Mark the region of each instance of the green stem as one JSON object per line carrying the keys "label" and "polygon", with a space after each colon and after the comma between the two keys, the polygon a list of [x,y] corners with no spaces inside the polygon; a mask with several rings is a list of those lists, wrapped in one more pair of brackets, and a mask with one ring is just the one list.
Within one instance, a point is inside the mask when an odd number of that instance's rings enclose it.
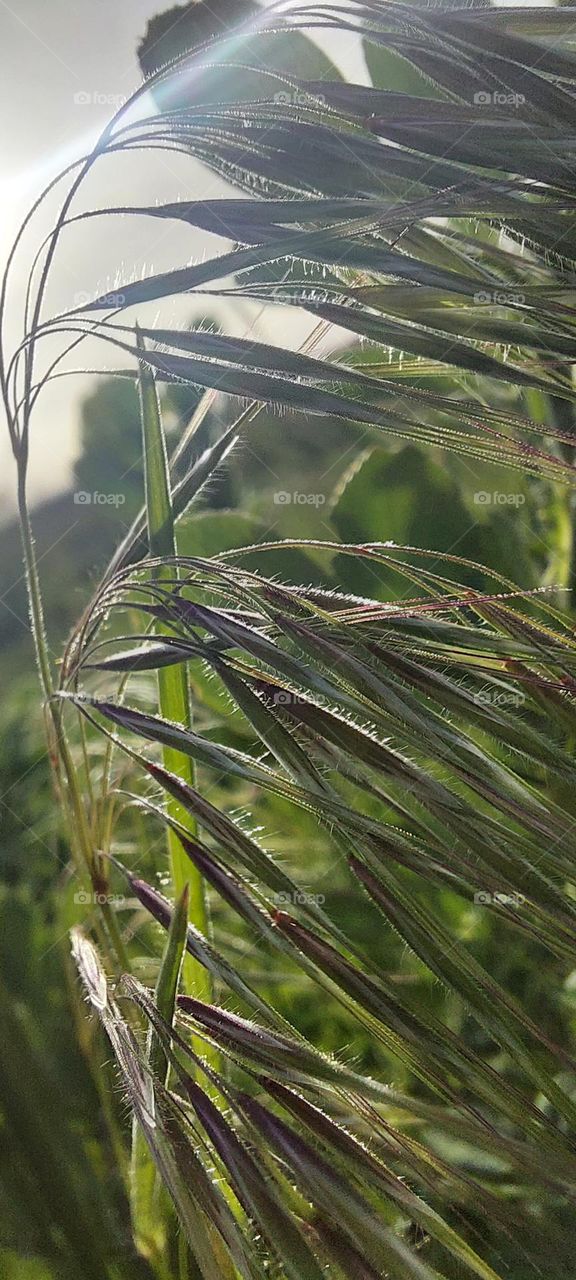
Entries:
{"label": "green stem", "polygon": [[[174,896],[178,900],[187,884],[190,892],[190,918],[203,935],[208,936],[209,922],[204,881],[187,856],[175,832],[170,828],[168,832],[168,845]],[[165,669],[159,672],[159,705],[162,716],[188,727],[191,723],[191,713],[185,671],[180,666]],[[212,984],[207,970],[187,954],[184,961],[183,972],[185,987],[199,998],[209,1002],[212,998]],[[171,748],[164,748],[163,761],[165,768],[193,787],[195,780],[193,764],[189,757]],[[169,799],[167,806],[170,816],[185,827],[193,837],[196,830],[196,825],[190,814],[177,801]]]}
{"label": "green stem", "polygon": [[[155,379],[145,360],[140,359],[139,379],[143,448],[145,467],[145,491],[148,537],[150,556],[171,561],[168,577],[179,576],[174,564],[177,548],[170,473],[160,405]],[[207,937],[210,928],[205,884],[201,875],[188,858],[175,832],[168,829],[168,843],[173,891],[176,899],[180,898],[185,887],[189,884],[190,902],[190,917],[197,928]],[[163,718],[189,728],[192,722],[192,715],[187,670],[183,664],[162,668],[158,672],[158,701]],[[212,997],[212,982],[207,970],[187,953],[182,972],[184,988],[199,998],[209,1002]],[[175,748],[164,747],[163,760],[165,768],[190,785],[195,785],[194,765],[190,757]],[[169,798],[167,812],[193,836],[197,828],[193,818],[175,799]],[[137,328],[137,346],[144,357],[145,348]],[[160,581],[165,574],[161,566],[154,570],[154,577]],[[159,623],[156,633],[163,634],[163,626]]]}
{"label": "green stem", "polygon": [[25,465],[19,461],[18,490],[18,504],[30,615],[31,629],[39,675],[46,700],[50,700],[54,691],[51,666],[45,628],[44,616],[33,537],[26,499]]}

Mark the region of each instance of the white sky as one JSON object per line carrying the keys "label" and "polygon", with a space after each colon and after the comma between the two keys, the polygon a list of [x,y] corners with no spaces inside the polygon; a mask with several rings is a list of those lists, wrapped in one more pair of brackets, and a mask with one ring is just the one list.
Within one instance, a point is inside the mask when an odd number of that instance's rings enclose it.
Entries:
{"label": "white sky", "polygon": [[[136,47],[150,17],[172,6],[170,0],[17,0],[0,0],[0,262],[2,266],[21,217],[52,176],[88,148],[114,109],[106,100],[129,96],[140,81]],[[141,219],[115,220],[113,238],[111,220],[102,219],[66,232],[55,266],[46,306],[54,313],[70,306],[76,292],[94,293],[114,286],[116,272],[130,276],[184,265],[207,249],[220,252],[226,243],[179,226]],[[148,158],[108,158],[101,162],[91,189],[93,204],[147,204],[162,200],[204,198],[224,193],[224,184],[193,161],[163,156],[153,164]],[[92,379],[63,379],[44,392],[35,414],[29,488],[33,502],[49,496],[66,486],[77,449],[78,406]],[[48,202],[45,213],[37,219],[14,272],[7,336],[11,345],[22,336],[17,324],[27,275],[34,252],[52,224],[57,204]],[[3,422],[0,437],[0,520],[14,511],[14,468]],[[326,50],[342,65],[343,61],[362,77],[360,54],[334,34],[324,37]],[[252,314],[247,308],[227,317],[227,326],[237,333],[246,333]],[[195,308],[188,303],[167,305],[162,318],[188,320]],[[270,335],[280,341],[286,341],[287,312],[282,310]],[[90,207],[90,186],[86,187],[82,207]],[[74,101],[78,93],[90,98],[89,103]]]}

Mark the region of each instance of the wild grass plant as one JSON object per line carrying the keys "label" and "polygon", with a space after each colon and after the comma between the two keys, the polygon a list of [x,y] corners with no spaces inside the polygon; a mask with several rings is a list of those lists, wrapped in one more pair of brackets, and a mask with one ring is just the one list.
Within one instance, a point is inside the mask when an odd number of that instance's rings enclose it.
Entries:
{"label": "wild grass plant", "polygon": [[[129,1265],[108,1254],[89,1211],[66,1246],[86,1277],[150,1276],[226,1280],[479,1276],[486,1280],[570,1276],[570,1215],[576,1172],[571,976],[574,969],[574,704],[576,649],[569,591],[573,580],[572,527],[575,51],[570,9],[429,8],[345,0],[333,5],[283,4],[246,19],[234,36],[181,53],[121,107],[92,150],[50,185],[62,200],[56,222],[32,264],[21,344],[2,356],[1,385],[14,450],[31,619],[56,786],[67,820],[78,898],[72,949],[93,1017],[89,1053],[97,1054],[96,1019],[102,1024],[134,1123],[128,1136],[100,1079],[109,1139],[129,1195],[135,1256]],[[453,550],[376,541],[294,537],[197,555],[191,512],[212,478],[251,431],[263,408],[307,416],[311,437],[342,421],[382,445],[409,444],[450,466],[452,454],[474,468],[481,507],[496,476],[537,502],[553,492],[564,534],[543,586],[529,586]],[[72,373],[74,359],[97,372],[117,353],[140,392],[146,502],[99,581],[57,666],[49,649],[27,495],[29,453],[46,383]],[[160,150],[196,158],[237,190],[219,198],[157,204],[84,207],[84,185],[112,156]],[[311,338],[300,350],[200,329],[172,327],[164,317],[166,299],[216,297],[295,309],[310,320]],[[114,224],[119,216],[198,228],[225,242],[201,261],[140,278],[114,259]],[[270,70],[266,41],[337,30],[364,42],[372,85]],[[89,240],[93,218],[110,225],[109,289],[58,315],[47,315],[46,296],[73,222]],[[169,457],[158,388],[185,382],[204,389],[201,405]],[[305,1034],[297,992],[303,992],[352,1036],[330,1046]],[[215,397],[227,407],[226,428],[190,466],[189,447]],[[408,958],[402,975],[377,966],[358,916]],[[554,1006],[538,1005],[514,980],[520,955],[530,982],[545,972]],[[266,569],[297,552],[314,585]],[[44,198],[40,197],[13,251],[22,249]],[[72,1217],[83,1197],[63,1184]],[[10,306],[10,261],[0,304]],[[325,354],[344,333],[345,354]]]}

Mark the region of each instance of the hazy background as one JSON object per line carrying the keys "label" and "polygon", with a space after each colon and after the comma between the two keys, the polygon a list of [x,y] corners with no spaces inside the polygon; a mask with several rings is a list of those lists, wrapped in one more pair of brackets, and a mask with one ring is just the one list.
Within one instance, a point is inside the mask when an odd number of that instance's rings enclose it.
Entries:
{"label": "hazy background", "polygon": [[[0,81],[0,260],[3,265],[20,220],[45,185],[66,165],[88,149],[120,100],[130,95],[141,80],[136,50],[149,18],[171,6],[164,0],[49,0],[19,0],[14,7],[0,0],[0,46],[3,66]],[[112,255],[109,222],[102,218],[83,228],[69,228],[62,239],[46,303],[52,314],[72,305],[76,295],[113,287],[119,276],[126,278],[187,263],[226,243],[183,227],[133,219],[124,226],[116,220]],[[153,203],[158,199],[203,198],[221,193],[224,185],[195,162],[162,154],[153,160],[141,155],[101,160],[93,179],[87,183],[76,210],[113,203]],[[67,485],[77,448],[78,408],[94,378],[78,377],[60,381],[44,392],[35,417],[29,488],[34,503],[51,496]],[[52,225],[58,206],[57,193],[44,205],[24,241],[13,271],[7,334],[11,348],[21,338],[22,302],[28,271],[36,249]],[[5,431],[0,438],[0,520],[14,513],[14,469]],[[324,35],[323,42],[331,56],[362,74],[362,62],[350,39],[344,44]],[[254,314],[246,305],[241,313],[226,311],[226,328],[244,334],[254,322]],[[191,299],[183,304],[165,304],[163,315],[187,319],[202,312]],[[287,326],[296,322],[284,312],[276,322],[285,341]],[[110,360],[109,352],[91,348],[97,364]],[[264,327],[273,334],[274,321],[266,320]],[[147,114],[155,109],[148,98]],[[212,316],[219,310],[211,304]]]}
{"label": "hazy background", "polygon": [[[95,4],[88,0],[21,0],[13,7],[0,0],[0,45],[3,65],[0,86],[2,133],[0,184],[1,207],[0,254],[3,262],[22,216],[44,185],[68,162],[88,147],[114,108],[111,103],[96,101],[95,97],[129,95],[140,81],[136,47],[148,20],[160,8],[156,0],[100,0]],[[42,435],[36,427],[30,489],[36,499],[53,493],[66,483],[75,447],[75,423],[78,399],[85,387],[68,383],[49,393],[44,403]],[[36,219],[34,232],[19,258],[13,278],[10,340],[17,334],[15,309],[24,288],[31,251],[50,227],[46,214]],[[63,294],[87,288],[84,254],[68,245],[61,254],[58,271]],[[5,516],[13,509],[13,472],[9,448],[3,431],[0,446],[0,493]],[[98,258],[106,231],[95,223],[91,229],[91,260]],[[111,198],[114,182],[111,171],[102,178],[104,199]],[[81,104],[74,100],[78,93],[90,95],[91,103]]]}

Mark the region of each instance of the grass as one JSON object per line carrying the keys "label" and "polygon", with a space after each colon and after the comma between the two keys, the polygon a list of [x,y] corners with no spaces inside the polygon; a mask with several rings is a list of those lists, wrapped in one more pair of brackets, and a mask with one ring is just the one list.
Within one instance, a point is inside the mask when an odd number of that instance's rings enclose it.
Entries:
{"label": "grass", "polygon": [[[54,232],[46,241],[22,345],[2,358],[1,381],[16,461],[31,618],[56,777],[78,872],[93,909],[73,925],[73,952],[86,994],[108,1040],[134,1117],[132,1197],[133,1261],[147,1276],[262,1279],[494,1277],[569,1274],[568,1208],[574,1193],[574,1058],[569,996],[574,960],[574,633],[566,595],[523,584],[454,550],[316,537],[267,540],[210,556],[198,554],[189,508],[263,405],[307,416],[311,433],[330,420],[358,425],[387,446],[401,438],[462,477],[451,457],[558,502],[566,588],[571,586],[573,192],[571,171],[574,71],[569,15],[561,9],[411,9],[409,32],[401,6],[288,7],[277,20],[285,40],[303,28],[353,30],[366,42],[372,87],[281,72],[243,74],[241,103],[201,100],[144,119],[142,89],[115,116],[89,157],[71,170]],[[26,491],[31,426],[42,389],[84,347],[119,351],[140,387],[146,502],[75,627],[56,676],[50,659]],[[69,224],[117,214],[200,226],[234,243],[201,263],[122,283],[78,309],[44,320],[44,298]],[[83,179],[112,152],[144,147],[191,153],[235,185],[244,196],[112,209],[82,208]],[[298,351],[219,333],[142,322],[165,298],[206,292],[304,311],[324,337],[347,331],[350,349],[323,359],[317,341]],[[206,390],[190,430],[195,431],[217,394],[233,406],[228,428],[182,476],[183,445],[168,459],[157,388],[184,381]],[[117,1279],[120,1264],[95,1233],[66,1245],[84,1272]],[[220,48],[210,43],[152,75],[156,94],[173,77]],[[553,1008],[533,1003],[508,954],[529,984],[543,971]],[[238,32],[249,56],[268,38],[252,15]],[[411,66],[410,94],[390,89],[399,60]],[[117,1154],[128,1144],[111,1106],[108,1139]],[[42,367],[43,337],[61,338],[61,356]],[[289,579],[292,564],[315,567],[314,585]],[[95,1036],[86,1054],[106,1096]],[[300,994],[321,1010],[309,1035]],[[66,1218],[74,1217],[78,1188],[65,1185]],[[378,964],[371,928],[395,963]],[[348,586],[368,574],[377,585],[369,594]],[[286,574],[265,572],[271,554],[288,566]],[[138,559],[139,537],[147,529],[149,555]],[[124,889],[118,911],[111,892],[118,876]],[[336,880],[341,897],[320,891]],[[41,1119],[39,1145],[51,1151]]]}

